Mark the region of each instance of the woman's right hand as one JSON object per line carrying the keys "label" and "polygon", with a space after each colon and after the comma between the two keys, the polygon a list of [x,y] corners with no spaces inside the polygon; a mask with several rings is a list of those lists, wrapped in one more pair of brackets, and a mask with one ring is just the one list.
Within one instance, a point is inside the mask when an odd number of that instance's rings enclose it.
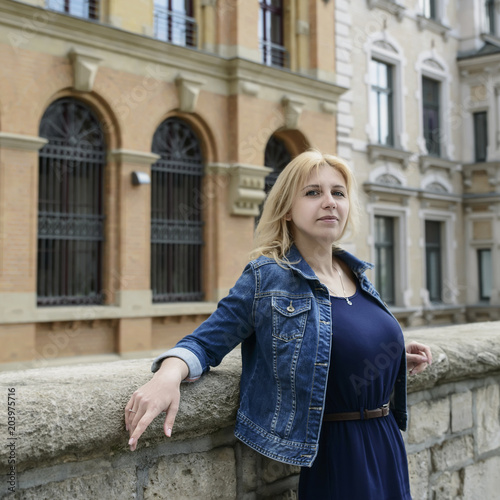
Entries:
{"label": "woman's right hand", "polygon": [[167,413],[164,424],[165,436],[170,437],[179,406],[180,396],[180,383],[188,376],[189,370],[185,362],[179,358],[169,357],[164,360],[160,368],[154,375],[151,380],[134,392],[125,408],[125,425],[130,437],[128,444],[132,452],[136,449],[138,440],[149,425],[163,410]]}

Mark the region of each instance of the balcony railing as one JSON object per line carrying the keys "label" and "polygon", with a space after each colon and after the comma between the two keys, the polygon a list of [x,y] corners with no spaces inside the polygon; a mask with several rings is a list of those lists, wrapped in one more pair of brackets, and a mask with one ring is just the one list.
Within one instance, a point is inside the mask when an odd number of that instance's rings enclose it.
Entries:
{"label": "balcony railing", "polygon": [[164,9],[155,5],[154,16],[154,28],[155,38],[178,45],[190,47],[197,47],[197,25],[195,19],[184,14]]}
{"label": "balcony railing", "polygon": [[260,50],[262,57],[262,61],[265,65],[286,68],[290,68],[289,61],[289,54],[285,47],[280,45],[263,40],[260,40]]}
{"label": "balcony railing", "polygon": [[56,11],[87,19],[99,19],[99,0],[46,0],[46,8]]}

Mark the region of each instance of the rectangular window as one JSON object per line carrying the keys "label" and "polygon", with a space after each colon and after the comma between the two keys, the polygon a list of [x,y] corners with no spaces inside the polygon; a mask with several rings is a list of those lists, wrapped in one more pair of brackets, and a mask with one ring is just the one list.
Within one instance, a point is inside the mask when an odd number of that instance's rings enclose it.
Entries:
{"label": "rectangular window", "polygon": [[372,59],[370,63],[370,74],[371,90],[370,99],[372,126],[375,132],[377,143],[383,145],[390,146],[394,146],[394,138],[393,131],[394,127],[393,106],[393,66],[377,60]]}
{"label": "rectangular window", "polygon": [[429,155],[440,156],[441,149],[440,146],[440,82],[423,76],[422,83],[423,120],[424,134],[427,150]]}
{"label": "rectangular window", "polygon": [[283,25],[283,0],[260,0],[260,6],[258,32],[261,53],[263,63],[270,66],[289,67],[289,59],[287,50],[284,46]]}
{"label": "rectangular window", "polygon": [[495,11],[495,0],[485,0],[485,27],[484,25],[485,32],[494,35],[496,34]]}
{"label": "rectangular window", "polygon": [[487,130],[487,112],[478,112],[473,114],[474,137],[475,157],[475,162],[485,162],[487,159],[488,133]]}
{"label": "rectangular window", "polygon": [[479,295],[480,301],[489,301],[491,297],[492,285],[492,273],[493,271],[492,266],[491,249],[477,249],[478,261]]}
{"label": "rectangular window", "polygon": [[421,1],[422,5],[422,12],[424,17],[435,20],[437,19],[436,10],[436,0],[423,0]]}
{"label": "rectangular window", "polygon": [[394,221],[394,217],[375,216],[375,246],[376,276],[375,285],[383,300],[388,304],[395,304],[395,256]]}
{"label": "rectangular window", "polygon": [[46,3],[47,8],[56,11],[66,13],[71,15],[88,19],[99,19],[99,0],[47,0]]}
{"label": "rectangular window", "polygon": [[155,38],[181,46],[194,47],[197,45],[197,26],[195,18],[194,20],[193,0],[154,0],[154,22]]}
{"label": "rectangular window", "polygon": [[429,298],[431,302],[442,302],[442,223],[438,221],[425,221],[425,240],[426,262],[426,287],[429,293]]}

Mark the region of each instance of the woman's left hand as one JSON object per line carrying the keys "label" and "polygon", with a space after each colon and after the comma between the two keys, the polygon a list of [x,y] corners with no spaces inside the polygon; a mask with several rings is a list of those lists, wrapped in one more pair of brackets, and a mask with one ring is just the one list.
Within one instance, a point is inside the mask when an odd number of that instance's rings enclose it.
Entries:
{"label": "woman's left hand", "polygon": [[430,348],[426,345],[419,343],[415,341],[412,341],[405,346],[406,352],[407,366],[410,375],[417,374],[422,372],[426,369],[428,365],[432,364],[432,354]]}

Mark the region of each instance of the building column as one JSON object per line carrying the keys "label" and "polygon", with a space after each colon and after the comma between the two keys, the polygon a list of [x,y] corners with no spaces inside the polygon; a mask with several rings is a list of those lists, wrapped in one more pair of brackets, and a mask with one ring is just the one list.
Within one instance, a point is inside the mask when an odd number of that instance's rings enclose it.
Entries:
{"label": "building column", "polygon": [[[38,151],[47,143],[46,139],[18,134],[0,132],[0,318],[19,316],[21,321],[27,310],[36,309],[36,283],[38,188]],[[35,324],[0,324],[0,362],[16,362],[35,358]]]}

